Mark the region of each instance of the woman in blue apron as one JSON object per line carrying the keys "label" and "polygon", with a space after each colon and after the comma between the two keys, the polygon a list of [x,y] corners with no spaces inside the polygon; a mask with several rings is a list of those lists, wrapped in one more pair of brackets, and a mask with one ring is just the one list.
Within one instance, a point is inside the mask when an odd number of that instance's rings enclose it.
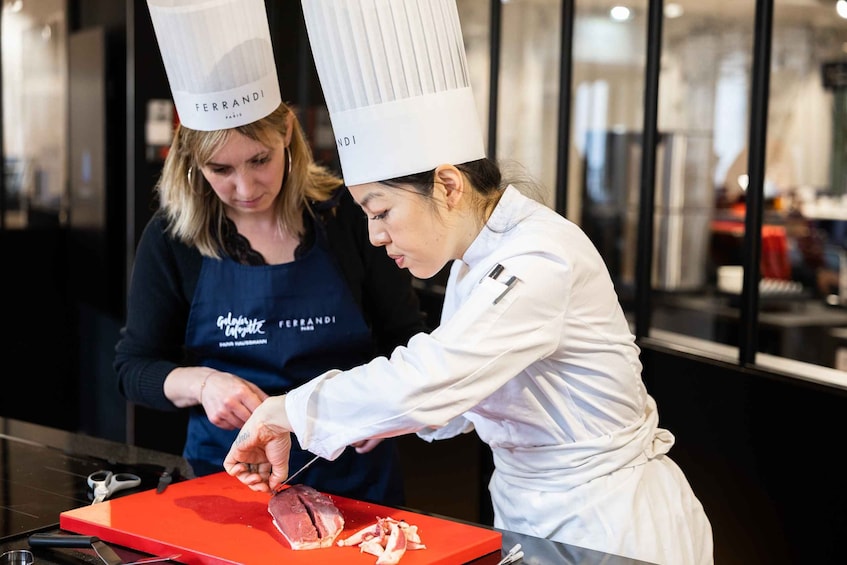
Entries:
{"label": "woman in blue apron", "polygon": [[[341,180],[316,165],[293,112],[283,103],[270,115],[235,129],[207,132],[179,126],[157,187],[161,208],[146,227],[137,250],[128,299],[126,325],[116,349],[115,363],[120,391],[129,401],[160,410],[188,409],[189,419],[184,455],[198,476],[223,470],[222,462],[242,423],[265,398],[285,392],[331,369],[346,369],[364,363],[426,329],[409,275],[367,240],[367,219],[351,198]],[[403,504],[403,488],[396,448],[393,439],[351,447],[336,461],[317,461],[297,480],[324,492],[391,505]],[[297,469],[313,457],[294,442],[290,468]]]}

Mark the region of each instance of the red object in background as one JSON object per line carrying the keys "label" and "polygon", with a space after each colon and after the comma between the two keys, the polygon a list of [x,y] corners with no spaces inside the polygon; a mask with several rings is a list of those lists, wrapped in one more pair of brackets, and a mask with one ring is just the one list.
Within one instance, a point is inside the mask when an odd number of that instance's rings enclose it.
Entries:
{"label": "red object in background", "polygon": [[[377,557],[360,551],[358,547],[333,547],[309,550],[291,550],[273,523],[268,510],[269,494],[252,491],[233,477],[223,472],[173,484],[160,495],[154,489],[63,512],[60,516],[60,528],[67,531],[96,536],[107,542],[156,555],[182,554],[178,562],[193,565],[266,565],[271,564],[302,565],[374,564]],[[345,528],[338,538],[342,540],[381,517],[392,517],[416,526],[426,549],[407,551],[400,561],[401,565],[443,564],[448,565],[468,562],[501,549],[502,534],[494,530],[441,518],[340,497],[330,496],[345,517]]]}
{"label": "red object in background", "polygon": [[791,280],[791,267],[788,254],[788,248],[786,232],[784,226],[763,226],[762,235],[761,260],[761,278],[766,279]]}
{"label": "red object in background", "polygon": [[[791,280],[791,267],[788,252],[788,245],[786,231],[784,226],[770,225],[764,225],[762,229],[761,258],[760,264],[761,278],[768,279]],[[741,238],[744,234],[744,223],[730,220],[714,220],[711,227],[714,233],[727,233]]]}

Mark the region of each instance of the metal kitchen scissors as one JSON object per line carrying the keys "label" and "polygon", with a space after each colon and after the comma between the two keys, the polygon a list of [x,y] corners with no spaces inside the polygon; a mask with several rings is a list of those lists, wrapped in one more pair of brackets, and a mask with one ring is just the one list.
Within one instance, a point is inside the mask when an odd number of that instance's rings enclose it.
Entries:
{"label": "metal kitchen scissors", "polygon": [[99,503],[110,497],[117,491],[137,487],[141,482],[141,478],[137,475],[130,473],[115,473],[105,470],[100,470],[92,473],[88,476],[87,483],[93,490],[94,497],[92,504]]}

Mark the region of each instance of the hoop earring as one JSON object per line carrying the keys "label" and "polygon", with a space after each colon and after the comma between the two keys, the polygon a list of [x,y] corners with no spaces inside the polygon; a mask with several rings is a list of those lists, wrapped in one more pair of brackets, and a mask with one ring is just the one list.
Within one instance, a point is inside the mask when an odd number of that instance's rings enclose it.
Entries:
{"label": "hoop earring", "polygon": [[193,187],[193,166],[190,166],[187,172],[187,181],[189,185],[189,186]]}
{"label": "hoop earring", "polygon": [[292,160],[291,151],[287,145],[285,148],[285,155],[287,162],[287,170],[284,178],[282,184],[283,188],[286,185],[287,181],[291,175],[292,171]]}

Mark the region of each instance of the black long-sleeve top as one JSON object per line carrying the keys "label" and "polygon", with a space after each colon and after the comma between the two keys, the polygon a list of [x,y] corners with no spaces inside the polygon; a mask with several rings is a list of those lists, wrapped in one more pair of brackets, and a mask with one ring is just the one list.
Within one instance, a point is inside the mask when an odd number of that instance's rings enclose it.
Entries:
{"label": "black long-sleeve top", "polygon": [[[203,259],[199,251],[173,238],[166,230],[167,221],[161,213],[156,213],[146,226],[136,252],[127,303],[127,319],[116,347],[114,362],[120,393],[129,401],[155,409],[173,411],[178,409],[164,394],[164,380],[174,368],[193,364],[185,355],[184,343],[186,326]],[[390,353],[396,346],[405,344],[412,335],[427,330],[418,298],[412,287],[410,274],[396,266],[383,249],[375,247],[369,243],[366,216],[342,186],[334,215],[327,212],[327,203],[317,206],[319,221],[306,216],[306,222],[315,222],[315,228],[324,230],[330,251],[340,268],[374,338],[374,355]]]}

